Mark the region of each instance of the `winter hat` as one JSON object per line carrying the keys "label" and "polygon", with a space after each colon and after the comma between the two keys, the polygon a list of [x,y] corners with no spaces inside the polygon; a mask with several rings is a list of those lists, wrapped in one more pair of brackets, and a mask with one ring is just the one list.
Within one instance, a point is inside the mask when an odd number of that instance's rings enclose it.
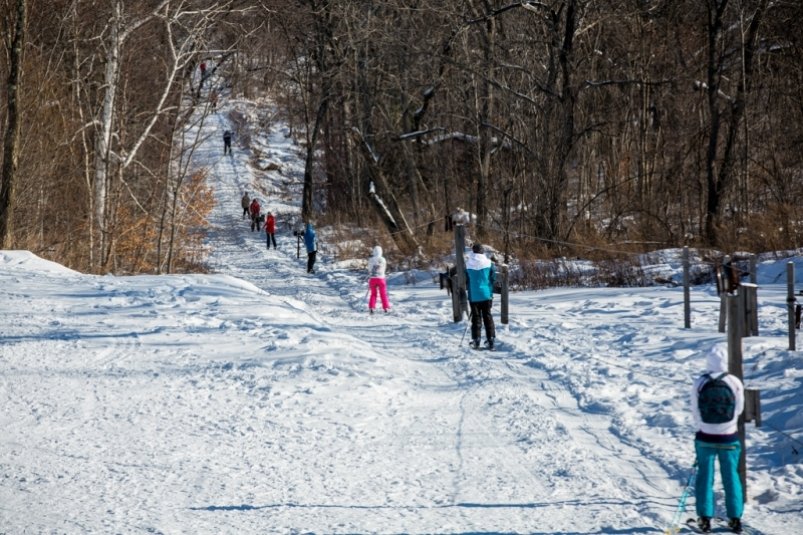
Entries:
{"label": "winter hat", "polygon": [[484,249],[481,243],[475,243],[472,248],[472,251],[475,253],[479,254],[484,252]]}
{"label": "winter hat", "polygon": [[380,246],[375,246],[373,249],[372,253],[374,257],[381,257],[383,252],[382,247]]}
{"label": "winter hat", "polygon": [[707,355],[707,370],[710,372],[726,372],[728,369],[728,356],[726,348],[723,344],[719,343],[713,346],[709,351]]}

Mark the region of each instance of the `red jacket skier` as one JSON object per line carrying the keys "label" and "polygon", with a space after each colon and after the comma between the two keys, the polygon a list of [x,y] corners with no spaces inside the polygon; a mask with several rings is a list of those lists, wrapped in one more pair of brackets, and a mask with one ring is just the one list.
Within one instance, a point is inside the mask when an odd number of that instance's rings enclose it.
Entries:
{"label": "red jacket skier", "polygon": [[249,210],[251,217],[251,231],[257,230],[258,232],[260,229],[260,217],[261,207],[257,199],[255,197],[251,202]]}
{"label": "red jacket skier", "polygon": [[267,239],[267,247],[269,250],[272,242],[274,249],[277,248],[274,233],[275,235],[275,219],[272,213],[269,210],[266,220],[265,224],[265,228]]}

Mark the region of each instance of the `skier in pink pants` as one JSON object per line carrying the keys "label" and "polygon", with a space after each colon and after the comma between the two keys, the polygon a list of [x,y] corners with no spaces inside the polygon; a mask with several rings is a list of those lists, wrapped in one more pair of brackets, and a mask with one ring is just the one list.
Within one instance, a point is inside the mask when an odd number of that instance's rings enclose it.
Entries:
{"label": "skier in pink pants", "polygon": [[390,306],[387,294],[387,288],[385,276],[387,263],[384,257],[382,256],[383,252],[381,246],[374,246],[372,255],[368,262],[370,296],[369,301],[369,310],[372,315],[376,306],[377,296],[379,293],[384,311],[388,312]]}

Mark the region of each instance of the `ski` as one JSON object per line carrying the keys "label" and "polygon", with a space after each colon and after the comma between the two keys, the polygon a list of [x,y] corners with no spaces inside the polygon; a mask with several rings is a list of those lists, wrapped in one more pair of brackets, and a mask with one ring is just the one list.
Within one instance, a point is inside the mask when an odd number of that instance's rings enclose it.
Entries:
{"label": "ski", "polygon": [[500,346],[499,342],[495,342],[494,347],[492,348],[484,344],[477,347],[474,347],[470,342],[469,345],[470,349],[477,351],[489,351],[494,352],[499,350],[499,346]]}
{"label": "ski", "polygon": [[[707,533],[735,533],[729,528],[727,519],[719,517],[711,518],[711,531]],[[688,518],[685,523],[685,526],[691,531],[695,533],[705,533],[699,527],[695,518]],[[740,533],[748,535],[759,535],[756,531],[742,523],[742,529]]]}

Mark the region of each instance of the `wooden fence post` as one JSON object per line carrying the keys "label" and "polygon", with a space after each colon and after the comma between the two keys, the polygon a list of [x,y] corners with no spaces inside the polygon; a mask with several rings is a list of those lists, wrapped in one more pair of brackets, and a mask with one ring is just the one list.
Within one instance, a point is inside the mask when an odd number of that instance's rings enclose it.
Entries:
{"label": "wooden fence post", "polygon": [[756,427],[760,427],[762,423],[761,418],[760,390],[756,389],[745,389],[745,404],[744,417],[745,423],[754,422]]}
{"label": "wooden fence post", "polygon": [[297,237],[297,259],[301,257],[301,243],[303,236],[304,231],[304,227],[303,222],[299,220],[294,223],[293,228],[293,235]]}
{"label": "wooden fence post", "polygon": [[787,300],[788,316],[789,338],[789,350],[794,351],[796,343],[795,307],[794,282],[795,277],[794,270],[794,263],[790,261],[787,264]]}
{"label": "wooden fence post", "polygon": [[730,261],[730,257],[726,255],[723,257],[722,262],[718,270],[718,282],[721,282],[720,303],[719,326],[719,333],[726,333],[727,316],[728,312],[727,297],[731,292],[730,283],[730,278],[725,276],[724,268]]}
{"label": "wooden fence post", "polygon": [[504,264],[500,264],[498,265],[501,282],[500,311],[500,322],[503,324],[509,324],[509,274],[508,265]]}
{"label": "wooden fence post", "polygon": [[455,245],[455,273],[452,279],[453,319],[455,323],[461,322],[463,315],[463,311],[467,312],[468,306],[466,291],[465,268],[465,260],[464,256],[465,248],[465,227],[461,224],[454,225]]}
{"label": "wooden fence post", "polygon": [[[727,301],[728,331],[727,335],[728,345],[728,372],[743,381],[743,357],[742,353],[741,328],[743,324],[743,320],[740,314],[741,304],[741,298],[737,295],[727,295]],[[738,417],[737,429],[741,446],[741,451],[738,469],[743,491],[743,498],[746,502],[747,491],[746,484],[745,427],[745,416],[744,413]]]}
{"label": "wooden fence post", "polygon": [[739,287],[738,293],[742,302],[742,308],[744,315],[743,320],[743,330],[741,331],[745,337],[758,335],[757,296],[757,285],[752,283],[742,283]]}
{"label": "wooden fence post", "polygon": [[689,250],[688,246],[684,246],[683,251],[683,277],[684,299],[684,328],[689,329],[691,325],[690,296],[690,267]]}

